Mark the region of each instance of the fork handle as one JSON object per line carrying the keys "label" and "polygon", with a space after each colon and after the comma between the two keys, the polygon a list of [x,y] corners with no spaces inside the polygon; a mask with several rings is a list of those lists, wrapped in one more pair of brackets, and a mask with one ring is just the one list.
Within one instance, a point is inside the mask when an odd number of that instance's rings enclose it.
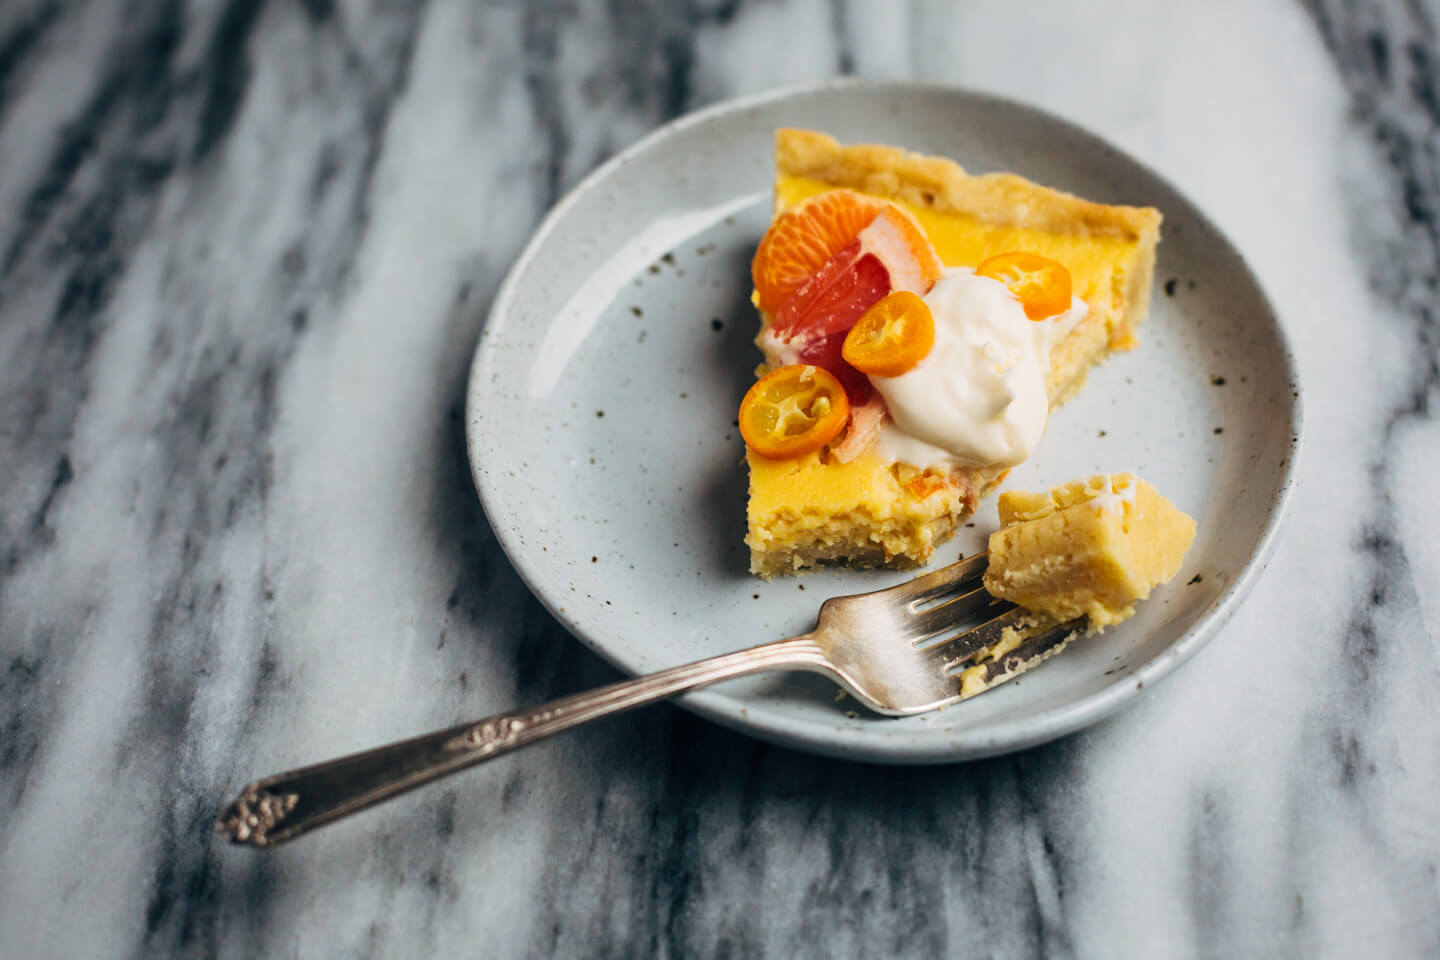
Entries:
{"label": "fork handle", "polygon": [[233,843],[270,847],[427,783],[589,721],[666,699],[684,692],[735,677],[782,668],[823,670],[827,662],[820,648],[808,634],[691,663],[562,698],[533,709],[508,712],[322,763],[274,775],[249,784],[216,821],[217,831],[229,834]]}

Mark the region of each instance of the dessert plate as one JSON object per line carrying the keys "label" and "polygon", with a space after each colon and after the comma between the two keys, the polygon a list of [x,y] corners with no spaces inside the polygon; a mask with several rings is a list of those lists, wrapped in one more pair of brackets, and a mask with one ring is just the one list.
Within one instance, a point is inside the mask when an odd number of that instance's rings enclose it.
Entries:
{"label": "dessert plate", "polygon": [[[641,673],[807,631],[823,598],[890,586],[914,573],[835,570],[767,582],[749,576],[745,531],[746,472],[734,416],[758,362],[748,262],[769,220],[773,131],[782,125],[822,129],[844,142],[881,142],[954,158],[972,172],[1008,170],[1092,200],[1157,206],[1165,215],[1151,314],[1138,349],[1102,364],[1078,397],[1055,413],[1034,458],[1010,474],[1007,487],[1039,489],[1089,473],[1134,470],[1198,520],[1199,533],[1179,576],[1141,604],[1135,617],[992,692],[930,715],[896,720],[858,712],[821,678],[798,674],[735,681],[682,698],[680,706],[769,741],[835,756],[900,763],[952,762],[1020,749],[1075,731],[1112,713],[1196,652],[1222,625],[1262,570],[1294,478],[1301,423],[1298,375],[1286,338],[1254,275],[1220,231],[1178,191],[1146,167],[1068,122],[996,97],[922,84],[845,81],[729,102],[679,119],[602,165],[550,213],[500,288],[477,349],[467,390],[467,443],[474,480],[499,541],[530,588],[575,636],[625,672]],[[996,520],[993,497],[935,560],[938,565],[981,550]]]}

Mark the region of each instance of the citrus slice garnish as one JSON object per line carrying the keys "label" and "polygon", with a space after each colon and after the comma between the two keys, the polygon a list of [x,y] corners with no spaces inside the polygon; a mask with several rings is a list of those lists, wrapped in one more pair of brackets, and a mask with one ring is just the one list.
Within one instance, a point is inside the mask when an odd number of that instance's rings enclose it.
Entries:
{"label": "citrus slice garnish", "polygon": [[869,309],[849,331],[843,345],[843,357],[849,364],[867,375],[886,377],[897,377],[913,369],[931,352],[935,339],[935,324],[931,309],[920,297],[909,291],[898,290],[890,293]]}
{"label": "citrus slice garnish", "polygon": [[752,263],[752,275],[760,309],[772,314],[834,255],[852,242],[888,203],[842,188],[808,198],[784,211],[776,218],[760,242]]}
{"label": "citrus slice garnish", "polygon": [[1071,308],[1072,282],[1070,272],[1063,264],[1038,254],[1022,251],[1012,251],[987,258],[976,267],[976,275],[1000,281],[1019,300],[1028,318],[1037,321],[1064,313]]}
{"label": "citrus slice garnish", "polygon": [[872,306],[892,290],[907,290],[919,294],[927,293],[941,274],[941,262],[921,228],[899,208],[888,204],[850,242],[836,252],[795,290],[773,315],[773,328],[777,335],[787,339],[802,334],[810,338],[835,333],[844,333]]}
{"label": "citrus slice garnish", "polygon": [[893,290],[902,289],[923,295],[941,275],[941,261],[923,231],[910,215],[888,201],[874,219],[849,243],[837,251],[774,312],[766,336],[790,347],[794,362],[820,365],[838,377],[845,385],[852,407],[863,405],[870,397],[870,381],[843,359],[843,341],[849,330],[868,309]]}
{"label": "citrus slice garnish", "polygon": [[746,393],[739,410],[739,429],[747,445],[759,455],[772,459],[792,459],[816,451],[840,434],[848,421],[850,408],[845,389],[837,378],[822,368],[804,363],[779,367],[758,380]]}

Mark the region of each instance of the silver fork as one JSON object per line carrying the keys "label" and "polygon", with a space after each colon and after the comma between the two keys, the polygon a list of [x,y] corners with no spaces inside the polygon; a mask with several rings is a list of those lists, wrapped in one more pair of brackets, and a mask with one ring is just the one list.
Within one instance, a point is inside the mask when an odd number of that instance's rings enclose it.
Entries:
{"label": "silver fork", "polygon": [[[812,671],[830,677],[871,710],[893,717],[929,712],[1002,682],[1066,644],[1083,621],[1072,621],[1030,637],[998,657],[988,656],[1008,626],[1021,626],[1025,611],[989,595],[979,584],[988,560],[982,553],[889,589],[824,601],[815,629],[805,634],[676,667],[556,700],[537,708],[505,713],[253,782],[226,808],[215,826],[235,843],[268,848],[422,785],[581,724],[731,678],[774,670]],[[971,680],[962,693],[965,673]]]}

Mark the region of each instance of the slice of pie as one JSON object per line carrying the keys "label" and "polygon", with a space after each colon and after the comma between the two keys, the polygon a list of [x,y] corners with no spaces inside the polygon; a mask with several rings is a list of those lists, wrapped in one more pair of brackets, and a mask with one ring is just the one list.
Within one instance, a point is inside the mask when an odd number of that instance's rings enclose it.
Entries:
{"label": "slice of pie", "polygon": [[781,129],[776,140],[775,218],[756,255],[755,275],[765,376],[747,396],[741,417],[750,474],[747,539],[752,572],[766,578],[833,561],[858,566],[912,566],[924,563],[1010,467],[1027,457],[1051,410],[1081,387],[1090,367],[1113,350],[1130,349],[1148,307],[1161,216],[1155,209],[1097,204],[1004,173],[973,176],[950,160],[874,145],[843,146],[821,132]]}

